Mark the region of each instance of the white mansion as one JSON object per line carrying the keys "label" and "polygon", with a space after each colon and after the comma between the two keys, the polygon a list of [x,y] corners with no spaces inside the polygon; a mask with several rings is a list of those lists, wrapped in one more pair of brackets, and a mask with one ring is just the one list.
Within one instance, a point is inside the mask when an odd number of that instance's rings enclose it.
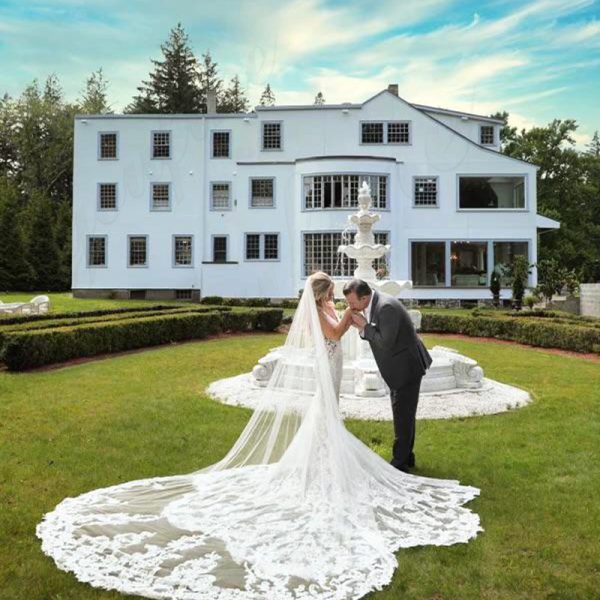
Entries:
{"label": "white mansion", "polygon": [[[468,113],[410,103],[398,96],[396,84],[360,104],[257,107],[249,114],[221,114],[214,112],[214,98],[210,98],[207,114],[143,115],[79,115],[75,117],[72,284],[74,296],[108,296],[140,298],[195,298],[211,295],[231,297],[296,297],[309,273],[321,268],[336,277],[349,277],[355,266],[336,253],[350,213],[356,210],[358,188],[364,179],[370,184],[374,208],[382,216],[376,227],[376,242],[392,244],[384,269],[392,279],[413,280],[413,289],[403,292],[402,297],[421,299],[490,299],[489,280],[494,267],[521,253],[536,262],[538,231],[556,228],[559,224],[536,213],[536,165],[499,154],[500,120]],[[534,269],[529,284],[537,283]]]}

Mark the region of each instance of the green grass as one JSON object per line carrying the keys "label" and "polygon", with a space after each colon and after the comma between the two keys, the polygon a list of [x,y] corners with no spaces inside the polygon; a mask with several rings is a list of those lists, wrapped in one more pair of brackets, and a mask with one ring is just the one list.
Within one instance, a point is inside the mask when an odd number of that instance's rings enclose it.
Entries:
{"label": "green grass", "polygon": [[[600,532],[600,471],[597,454],[600,437],[600,363],[530,348],[423,336],[430,347],[435,343],[451,346],[480,361],[489,377],[529,389],[536,398],[528,407],[495,416],[418,422],[416,451],[419,475],[456,479],[481,488],[481,496],[467,505],[479,514],[485,531],[469,543],[439,548],[428,546],[399,551],[399,566],[389,587],[368,597],[373,600],[543,600],[589,600],[598,597],[600,570],[598,543]],[[62,571],[41,552],[34,528],[44,514],[65,497],[134,479],[196,471],[223,456],[239,434],[251,413],[245,409],[225,406],[208,399],[202,392],[210,381],[249,370],[260,356],[283,340],[281,334],[243,336],[164,347],[44,372],[0,374],[0,598],[9,600],[81,600],[126,598],[118,593],[94,589]],[[393,432],[390,422],[349,422],[348,428],[388,459]]]}

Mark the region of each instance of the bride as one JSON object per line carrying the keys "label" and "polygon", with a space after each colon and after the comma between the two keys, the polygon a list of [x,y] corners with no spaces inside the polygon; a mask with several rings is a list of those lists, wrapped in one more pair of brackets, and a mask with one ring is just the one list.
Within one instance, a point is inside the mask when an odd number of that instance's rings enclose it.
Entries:
{"label": "bride", "polygon": [[192,473],[131,481],[64,499],[37,525],[36,534],[42,541],[42,550],[54,559],[57,566],[93,586],[153,598],[188,600],[353,600],[389,584],[397,564],[395,550],[420,545],[444,546],[467,541],[482,531],[478,515],[461,506],[479,494],[479,490],[456,481],[423,477],[400,472],[345,429],[337,406],[342,366],[341,338],[350,325],[350,310],[338,320],[332,302],[333,281],[325,273],[317,273],[308,278],[280,357],[258,406],[231,450],[218,462]]}

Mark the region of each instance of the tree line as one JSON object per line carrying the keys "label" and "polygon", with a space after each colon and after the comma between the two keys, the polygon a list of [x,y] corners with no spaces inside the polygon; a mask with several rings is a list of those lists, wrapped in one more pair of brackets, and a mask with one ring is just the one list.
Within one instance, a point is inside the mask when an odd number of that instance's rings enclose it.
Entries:
{"label": "tree line", "polygon": [[[73,133],[74,114],[113,114],[108,95],[108,83],[101,68],[88,77],[78,98],[72,102],[67,100],[57,77],[52,73],[42,85],[36,79],[26,87],[19,97],[14,98],[5,93],[0,100],[0,291],[69,290],[71,281],[71,231],[72,209]],[[504,120],[501,136],[501,151],[508,155],[538,164],[538,212],[561,222],[561,229],[539,235],[539,257],[577,275],[578,280],[589,282],[600,281],[600,140],[597,130],[584,151],[576,150],[573,135],[578,126],[574,119],[554,120],[547,125],[519,131],[508,124],[509,114],[505,111],[490,115]],[[201,113],[207,110],[207,91],[212,90],[216,97],[216,111],[222,113],[249,112],[249,101],[237,75],[225,84],[209,49],[198,59],[193,52],[184,28],[178,23],[161,46],[161,59],[151,59],[152,67],[147,79],[141,81],[136,94],[124,109],[124,113]],[[275,105],[275,95],[268,82],[259,99],[260,106]],[[313,104],[321,106],[326,100],[319,91]]]}

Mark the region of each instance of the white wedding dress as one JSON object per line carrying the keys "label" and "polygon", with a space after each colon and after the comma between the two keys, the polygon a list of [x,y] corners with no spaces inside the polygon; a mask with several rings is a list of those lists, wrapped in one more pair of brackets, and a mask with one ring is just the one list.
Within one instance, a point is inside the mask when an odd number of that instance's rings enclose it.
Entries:
{"label": "white wedding dress", "polygon": [[396,470],[346,429],[338,411],[335,375],[341,378],[340,345],[325,343],[309,279],[306,285],[278,363],[259,405],[233,447],[221,461],[193,473],[131,481],[62,500],[37,526],[36,534],[42,541],[42,550],[54,559],[57,566],[93,586],[153,598],[176,600],[354,600],[389,583],[397,564],[395,550],[418,545],[443,546],[467,541],[482,531],[478,515],[461,506],[478,495],[479,490],[456,481],[420,477]]}

